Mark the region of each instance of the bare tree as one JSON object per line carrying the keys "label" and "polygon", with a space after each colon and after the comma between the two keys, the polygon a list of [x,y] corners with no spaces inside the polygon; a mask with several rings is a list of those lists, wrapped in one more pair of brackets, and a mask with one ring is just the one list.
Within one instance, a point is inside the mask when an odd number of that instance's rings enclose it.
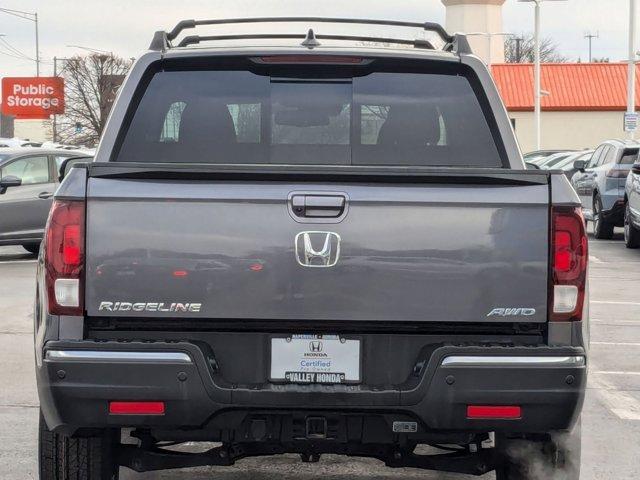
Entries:
{"label": "bare tree", "polygon": [[58,119],[56,136],[54,140],[72,144],[93,145],[97,143],[102,133],[118,89],[131,65],[130,61],[111,54],[96,54],[84,56],[76,56],[66,60],[62,73],[65,80],[65,114]]}
{"label": "bare tree", "polygon": [[[509,63],[533,63],[535,58],[535,44],[533,35],[521,35],[515,36],[507,37],[505,41],[505,60]],[[562,55],[559,51],[558,45],[550,38],[542,38],[540,43],[541,61],[545,63],[564,63],[568,61],[568,58]]]}

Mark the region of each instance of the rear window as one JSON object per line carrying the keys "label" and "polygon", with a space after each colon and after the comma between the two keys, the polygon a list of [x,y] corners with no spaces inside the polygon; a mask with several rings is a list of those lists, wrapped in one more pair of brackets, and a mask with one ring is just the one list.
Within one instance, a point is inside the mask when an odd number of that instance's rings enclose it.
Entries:
{"label": "rear window", "polygon": [[470,82],[464,75],[378,72],[359,77],[318,79],[262,75],[247,71],[161,71],[154,75],[142,97],[123,139],[116,161],[225,164],[362,165],[447,166],[502,167],[502,162],[488,122]]}
{"label": "rear window", "polygon": [[637,162],[638,158],[639,149],[635,148],[636,149],[625,149],[619,163],[621,164],[628,165],[632,165]]}

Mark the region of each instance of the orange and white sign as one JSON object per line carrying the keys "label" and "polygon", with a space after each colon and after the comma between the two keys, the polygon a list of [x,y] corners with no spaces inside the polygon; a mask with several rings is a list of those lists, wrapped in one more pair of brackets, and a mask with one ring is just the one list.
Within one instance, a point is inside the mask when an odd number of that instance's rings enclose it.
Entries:
{"label": "orange and white sign", "polygon": [[60,77],[4,77],[2,81],[2,114],[11,115],[19,119],[47,119],[54,114],[61,114],[65,112],[64,95],[64,80]]}

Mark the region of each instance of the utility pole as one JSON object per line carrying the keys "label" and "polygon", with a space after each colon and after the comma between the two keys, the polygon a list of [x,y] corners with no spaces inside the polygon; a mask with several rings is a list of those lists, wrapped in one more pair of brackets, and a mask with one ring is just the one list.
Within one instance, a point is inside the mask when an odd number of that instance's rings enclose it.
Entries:
{"label": "utility pole", "polygon": [[584,38],[588,39],[589,47],[589,62],[590,64],[593,60],[592,49],[592,43],[593,39],[599,39],[599,32],[596,32],[596,34],[592,34],[591,32],[588,32],[585,36]]}
{"label": "utility pole", "polygon": [[[637,13],[637,7],[636,0],[630,0],[629,41],[628,78],[628,89],[627,96],[628,102],[627,115],[633,118],[636,114],[636,105],[635,100],[636,90],[635,86],[636,80],[636,52],[635,45],[636,41]],[[635,137],[635,129],[631,128],[628,128],[628,132],[629,138],[633,140]],[[637,116],[635,118],[636,127],[637,129]],[[625,120],[625,129],[627,123]]]}
{"label": "utility pole", "polygon": [[38,14],[36,11],[34,14],[35,32],[36,54],[36,76],[39,77],[40,75],[40,64],[39,41],[39,31]]}
{"label": "utility pole", "polygon": [[[53,57],[53,76],[56,77],[58,76],[58,62],[62,62],[61,72],[64,71],[64,62],[67,62],[71,59],[60,57]],[[57,115],[54,113],[52,121],[52,134],[54,143],[58,141],[57,138],[58,134],[57,129]]]}
{"label": "utility pole", "polygon": [[[52,126],[52,139],[55,144],[57,137],[57,115],[53,113]],[[54,56],[53,60],[54,64],[53,69],[53,76],[57,78],[57,57]]]}

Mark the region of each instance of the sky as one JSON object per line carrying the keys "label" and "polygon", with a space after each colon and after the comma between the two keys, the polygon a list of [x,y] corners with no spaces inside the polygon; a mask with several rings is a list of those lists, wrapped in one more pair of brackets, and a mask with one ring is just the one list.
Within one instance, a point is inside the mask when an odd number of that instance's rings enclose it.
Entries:
{"label": "sky", "polygon": [[[135,57],[148,47],[154,31],[172,28],[178,20],[189,18],[213,18],[255,16],[306,15],[393,19],[419,21],[436,21],[444,24],[445,9],[439,0],[316,0],[312,2],[303,0],[91,0],[0,0],[0,7],[39,13],[40,30],[41,75],[51,75],[53,71],[53,57],[66,57],[85,52],[67,45],[79,45],[112,52],[124,57]],[[543,35],[551,37],[557,42],[562,53],[573,60],[588,59],[588,44],[584,36],[587,32],[600,32],[593,44],[595,57],[608,57],[613,61],[623,60],[628,54],[628,34],[629,0],[569,0],[565,2],[546,2],[543,6]],[[31,57],[35,56],[35,42],[34,23],[0,12],[0,48],[0,77],[35,75],[35,62],[12,57],[5,41],[18,50]],[[504,7],[504,31],[518,34],[531,32],[533,28],[533,4],[507,0]]]}

